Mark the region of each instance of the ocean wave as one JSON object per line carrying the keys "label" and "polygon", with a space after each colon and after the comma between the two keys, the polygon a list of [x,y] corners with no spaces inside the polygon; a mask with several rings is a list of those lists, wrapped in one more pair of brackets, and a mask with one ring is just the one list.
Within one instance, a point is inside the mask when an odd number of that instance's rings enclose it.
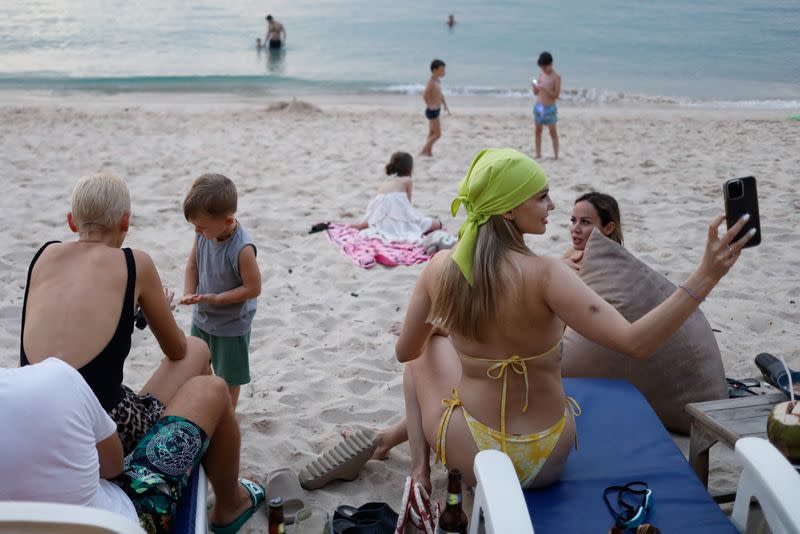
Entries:
{"label": "ocean wave", "polygon": [[[716,109],[800,109],[800,100],[793,99],[733,100],[695,99],[684,97],[630,93],[594,88],[562,89],[560,100],[580,104],[607,104],[672,105],[684,107]],[[458,87],[447,86],[442,89],[445,96],[485,96],[499,98],[533,98],[530,90],[472,86]],[[373,86],[371,90],[382,93],[412,95],[421,95],[424,90],[424,84],[394,84],[382,86]]]}
{"label": "ocean wave", "polygon": [[[0,89],[93,92],[111,93],[126,92],[196,92],[281,95],[294,94],[385,94],[422,95],[425,86],[419,83],[397,84],[354,80],[350,81],[310,79],[273,74],[251,75],[155,76],[113,77],[71,77],[53,72],[36,72],[32,73],[0,73]],[[669,105],[694,108],[725,109],[800,110],[800,99],[774,99],[722,100],[640,94],[594,88],[567,88],[561,91],[561,101],[585,105]],[[446,96],[463,96],[486,97],[501,99],[533,99],[529,89],[480,86],[455,86],[445,85],[443,91]]]}

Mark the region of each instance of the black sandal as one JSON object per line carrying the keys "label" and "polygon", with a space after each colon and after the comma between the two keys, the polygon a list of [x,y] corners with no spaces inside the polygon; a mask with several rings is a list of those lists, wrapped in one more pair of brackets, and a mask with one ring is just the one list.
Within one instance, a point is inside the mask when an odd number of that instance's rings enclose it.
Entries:
{"label": "black sandal", "polygon": [[[756,366],[760,369],[767,382],[783,392],[788,398],[791,397],[788,387],[789,381],[786,369],[781,361],[774,356],[768,353],[761,353],[756,356],[755,361]],[[800,386],[800,372],[789,369],[795,391],[795,395],[800,395],[800,391],[797,386]]]}

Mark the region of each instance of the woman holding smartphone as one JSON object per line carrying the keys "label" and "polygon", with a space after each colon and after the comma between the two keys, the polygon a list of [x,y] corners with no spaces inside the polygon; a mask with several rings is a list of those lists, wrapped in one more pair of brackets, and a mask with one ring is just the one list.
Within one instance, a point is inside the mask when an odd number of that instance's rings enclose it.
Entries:
{"label": "woman holding smartphone", "polygon": [[697,269],[669,298],[632,324],[584,283],[562,260],[537,255],[525,245],[524,234],[544,234],[554,205],[550,199],[548,181],[542,169],[529,158],[512,149],[489,149],[478,153],[451,206],[454,215],[462,205],[468,214],[455,249],[439,252],[424,268],[412,293],[403,327],[396,345],[396,358],[406,364],[404,374],[406,422],[412,457],[412,478],[430,490],[429,449],[449,468],[461,469],[466,484],[474,485],[473,462],[477,452],[491,447],[505,451],[511,459],[523,487],[541,487],[557,481],[575,440],[575,406],[565,396],[561,379],[560,352],[562,334],[566,325],[594,342],[637,358],[647,358],[683,324],[737,260],[741,250],[754,233],[733,241],[748,217],[744,217],[720,237],[718,229],[725,216],[718,216],[709,226],[705,252]]}

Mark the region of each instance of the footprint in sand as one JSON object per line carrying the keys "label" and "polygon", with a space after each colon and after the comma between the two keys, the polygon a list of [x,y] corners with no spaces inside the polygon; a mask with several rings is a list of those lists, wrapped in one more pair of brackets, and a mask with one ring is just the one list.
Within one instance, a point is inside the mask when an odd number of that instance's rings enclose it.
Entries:
{"label": "footprint in sand", "polygon": [[252,427],[259,432],[263,434],[268,434],[271,428],[271,424],[270,420],[266,419],[260,419],[252,422]]}

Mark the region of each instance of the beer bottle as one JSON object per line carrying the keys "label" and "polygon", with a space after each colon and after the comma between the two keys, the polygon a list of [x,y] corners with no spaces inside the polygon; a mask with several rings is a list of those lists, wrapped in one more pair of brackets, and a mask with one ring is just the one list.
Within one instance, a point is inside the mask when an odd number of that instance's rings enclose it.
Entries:
{"label": "beer bottle", "polygon": [[448,490],[446,504],[443,512],[440,517],[438,532],[440,534],[467,534],[468,520],[466,513],[462,510],[462,491],[461,474],[459,470],[453,469],[448,472]]}
{"label": "beer bottle", "polygon": [[280,497],[276,497],[269,500],[268,528],[268,534],[285,534],[285,525],[283,507],[283,499]]}

